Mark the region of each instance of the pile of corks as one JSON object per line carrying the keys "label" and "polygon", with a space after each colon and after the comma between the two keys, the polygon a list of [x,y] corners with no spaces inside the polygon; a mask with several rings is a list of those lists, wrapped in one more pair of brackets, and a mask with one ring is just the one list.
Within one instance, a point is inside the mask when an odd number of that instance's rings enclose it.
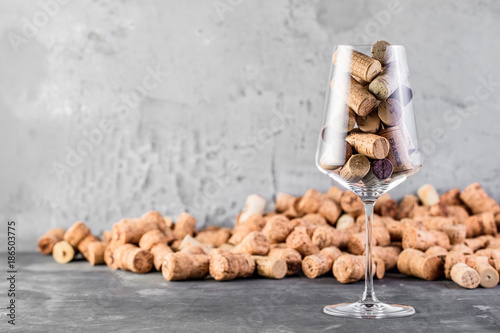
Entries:
{"label": "pile of corks", "polygon": [[[67,263],[73,260],[79,252],[92,265],[107,264],[112,270],[120,269],[137,273],[147,273],[153,269],[161,271],[166,280],[204,279],[209,275],[218,282],[257,275],[268,278],[279,279],[302,272],[308,279],[331,274],[341,283],[355,282],[365,278],[365,219],[363,202],[352,192],[333,187],[325,194],[313,189],[308,190],[301,198],[282,193],[277,196],[275,211],[263,213],[267,202],[259,195],[250,195],[243,210],[236,219],[233,230],[213,225],[197,231],[195,217],[183,212],[175,222],[156,211],[151,211],[138,218],[123,219],[114,224],[111,231],[104,231],[101,238],[93,234],[83,222],[77,222],[66,230],[59,228],[50,230],[39,239],[38,248],[42,254],[51,254],[57,263]],[[374,276],[381,279],[387,270],[397,270],[405,275],[432,281],[444,276],[465,288],[492,288],[498,284],[500,267],[500,239],[497,235],[500,225],[500,207],[477,182],[460,191],[457,187],[441,195],[430,185],[421,186],[416,195],[406,195],[399,204],[387,194],[380,197],[374,208],[373,232]]]}

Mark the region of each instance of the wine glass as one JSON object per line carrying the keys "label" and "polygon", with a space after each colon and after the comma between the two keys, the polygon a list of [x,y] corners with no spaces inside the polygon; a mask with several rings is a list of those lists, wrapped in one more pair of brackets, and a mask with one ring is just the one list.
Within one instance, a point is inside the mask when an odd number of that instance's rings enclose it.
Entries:
{"label": "wine glass", "polygon": [[357,302],[332,305],[324,307],[324,313],[336,316],[363,318],[377,318],[400,317],[414,314],[415,310],[409,306],[383,303],[378,300],[373,289],[373,271],[372,228],[374,203],[380,196],[401,183],[421,169],[422,158],[417,135],[412,98],[413,97],[404,47],[399,45],[391,45],[383,40],[372,45],[336,45],[334,50],[324,108],[325,112],[324,122],[320,134],[316,158],[316,164],[319,170],[360,197],[364,204],[366,217],[365,282],[365,289],[361,299]]}

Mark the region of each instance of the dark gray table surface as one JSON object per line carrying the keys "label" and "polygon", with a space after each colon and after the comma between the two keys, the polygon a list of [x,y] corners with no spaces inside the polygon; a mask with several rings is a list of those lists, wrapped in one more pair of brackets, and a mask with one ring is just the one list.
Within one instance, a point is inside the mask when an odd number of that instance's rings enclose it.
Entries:
{"label": "dark gray table surface", "polygon": [[[78,261],[63,265],[55,263],[51,257],[34,254],[18,254],[17,295],[17,324],[15,328],[7,324],[6,315],[2,315],[1,332],[6,328],[13,331],[88,332],[135,332],[139,331],[190,332],[363,332],[367,331],[380,332],[500,332],[500,288],[466,290],[446,280],[430,282],[405,277],[397,273],[388,273],[384,279],[376,281],[376,290],[380,299],[384,301],[415,306],[417,314],[406,318],[375,320],[363,320],[332,317],[321,313],[324,305],[357,300],[363,289],[363,282],[346,285],[339,284],[332,276],[311,280],[301,276],[275,280],[255,278],[225,282],[217,282],[211,279],[200,281],[166,282],[159,272],[140,275],[122,271],[113,271],[105,266],[92,267],[85,261]],[[6,279],[2,279],[2,307],[5,314],[6,296]],[[1,262],[6,264],[6,255],[1,255]]]}

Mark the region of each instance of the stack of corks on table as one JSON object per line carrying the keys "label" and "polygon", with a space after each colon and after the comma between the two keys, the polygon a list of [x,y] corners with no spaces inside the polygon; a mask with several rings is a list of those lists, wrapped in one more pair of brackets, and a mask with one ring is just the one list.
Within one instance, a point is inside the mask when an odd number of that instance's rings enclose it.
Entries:
{"label": "stack of corks on table", "polygon": [[[219,282],[258,275],[262,277],[280,279],[301,272],[310,279],[332,274],[341,284],[363,280],[365,273],[365,224],[364,207],[360,199],[352,192],[333,187],[326,193],[311,189],[299,198],[280,192],[275,203],[275,211],[264,212],[267,202],[259,195],[250,195],[243,210],[237,218],[233,229],[212,226],[196,231],[196,219],[188,213],[181,214],[175,222],[153,210],[139,218],[122,220],[114,224],[111,231],[104,231],[101,238],[94,235],[84,223],[78,221],[68,229],[52,229],[39,239],[39,251],[45,254],[51,254],[58,263],[69,263],[79,251],[92,265],[105,264],[114,269],[120,269],[145,274],[153,269],[161,271],[166,280],[205,279],[208,275]],[[373,224],[374,250],[374,277],[381,279],[388,270],[397,270],[406,275],[427,280],[436,280],[443,275],[465,288],[494,287],[499,283],[500,259],[500,238],[496,235],[500,225],[500,207],[477,182],[461,191],[455,188],[441,195],[429,184],[419,188],[417,195],[407,194],[399,204],[386,193],[376,203]]]}

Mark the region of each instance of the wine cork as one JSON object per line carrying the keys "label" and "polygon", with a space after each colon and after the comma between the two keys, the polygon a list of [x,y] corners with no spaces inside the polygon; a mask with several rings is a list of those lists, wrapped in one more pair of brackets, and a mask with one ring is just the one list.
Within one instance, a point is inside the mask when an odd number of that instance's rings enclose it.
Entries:
{"label": "wine cork", "polygon": [[387,41],[377,41],[372,45],[371,52],[372,58],[373,58],[379,61],[384,66],[391,62],[392,58],[392,54],[391,50],[390,45]]}
{"label": "wine cork", "polygon": [[318,210],[318,214],[322,216],[327,220],[330,225],[334,225],[335,224],[342,213],[342,211],[339,204],[338,203],[334,201],[329,199],[326,199],[322,201]]}
{"label": "wine cork", "polygon": [[311,254],[315,254],[319,252],[319,248],[313,243],[310,237],[305,230],[297,228],[287,237],[286,242],[287,247],[291,248],[299,252],[302,256],[306,256]]}
{"label": "wine cork", "polygon": [[331,118],[326,123],[322,129],[321,133],[321,137],[324,142],[328,144],[333,142],[339,139],[344,137],[346,133],[350,132],[356,125],[356,113],[350,108],[346,105],[344,112],[333,112],[330,116]]}
{"label": "wine cork", "polygon": [[310,213],[305,215],[300,219],[305,222],[305,225],[326,225],[328,224],[325,218],[321,215],[317,213]]}
{"label": "wine cork", "polygon": [[404,218],[408,218],[415,207],[418,206],[418,199],[415,195],[411,194],[410,195],[406,195],[403,199],[399,204],[397,209],[395,218],[399,220],[403,219]]}
{"label": "wine cork", "polygon": [[387,139],[382,136],[374,134],[367,133],[363,133],[358,131],[353,131],[346,136],[346,141],[350,143],[357,152],[366,156],[373,159],[382,159],[388,156],[389,150],[389,143]]}
{"label": "wine cork", "polygon": [[191,255],[181,252],[167,254],[162,265],[162,276],[168,281],[192,280],[197,279],[203,279],[209,274],[209,257],[206,255]]}
{"label": "wine cork", "polygon": [[388,65],[381,74],[376,77],[368,86],[369,91],[379,100],[385,100],[389,98],[396,90],[399,86],[399,83],[405,80],[408,75],[408,69],[406,66],[393,62]]}
{"label": "wine cork", "polygon": [[411,102],[413,95],[412,89],[409,87],[404,85],[400,85],[389,97],[390,98],[398,100],[398,101],[402,106],[406,106]]}
{"label": "wine cork", "polygon": [[270,257],[262,256],[252,256],[255,262],[256,271],[258,275],[264,277],[274,279],[280,279],[284,278],[287,272],[287,266],[285,260]]}
{"label": "wine cork", "polygon": [[388,98],[387,100],[382,101],[378,108],[377,114],[380,120],[384,125],[389,126],[393,126],[398,125],[401,121],[403,110],[399,102],[395,99]]}
{"label": "wine cork", "polygon": [[419,198],[422,203],[426,206],[430,206],[438,203],[440,198],[439,195],[436,190],[433,186],[429,184],[425,184],[420,187],[417,192]]}
{"label": "wine cork", "polygon": [[383,137],[388,141],[389,147],[387,157],[390,160],[394,167],[394,173],[410,170],[413,168],[409,158],[407,149],[405,145],[404,139],[398,126],[394,126],[386,129],[379,132],[379,135]]}
{"label": "wine cork", "polygon": [[157,243],[157,244],[153,246],[150,250],[150,251],[153,256],[153,264],[155,268],[157,271],[161,271],[161,267],[163,263],[165,256],[170,253],[173,253],[172,249],[167,245],[163,243]]}
{"label": "wine cork", "polygon": [[489,196],[479,183],[473,183],[465,188],[460,194],[460,198],[471,210],[475,214],[490,212],[494,215],[500,213],[500,207],[498,203],[493,199]]}
{"label": "wine cork", "polygon": [[[369,114],[365,116],[362,116],[356,115],[356,122],[358,126],[358,127],[362,132],[369,133],[376,133],[379,131],[381,124],[381,120],[379,117],[379,113],[380,111],[374,110]],[[380,106],[379,109],[380,110]]]}
{"label": "wine cork", "polygon": [[283,215],[276,215],[271,218],[267,223],[263,229],[262,232],[267,238],[270,243],[277,243],[284,242],[289,234],[292,230],[290,224],[290,220]]}
{"label": "wine cork", "polygon": [[495,221],[494,215],[490,212],[478,214],[469,217],[464,221],[467,231],[467,237],[469,238],[481,235],[497,235],[497,227]]}
{"label": "wine cork", "polygon": [[105,263],[104,258],[104,253],[107,246],[107,243],[100,241],[96,241],[89,243],[87,247],[87,259],[92,266],[103,264]]}
{"label": "wine cork", "polygon": [[[346,62],[344,61],[349,61],[350,67],[350,73],[366,82],[370,82],[381,72],[382,68],[381,63],[377,60],[370,57],[364,54],[354,50],[336,50],[333,56],[333,63],[338,65],[337,59],[338,57],[342,64]],[[350,60],[344,59],[339,58],[342,57],[350,57]]]}
{"label": "wine cork", "polygon": [[474,289],[478,287],[480,283],[480,277],[477,271],[471,268],[464,263],[458,263],[453,266],[450,273],[451,279],[459,285],[465,288],[470,289]]}
{"label": "wine cork", "polygon": [[464,244],[455,244],[457,245],[453,245],[450,249],[450,253],[452,251],[460,252],[466,255],[470,255],[474,254],[474,250]]}
{"label": "wine cork", "polygon": [[396,267],[397,266],[397,262],[399,255],[401,252],[401,248],[393,246],[382,247],[380,246],[376,246],[374,247],[373,248],[373,254],[374,258],[378,258],[382,260],[383,260],[385,268],[386,271],[390,270]]}
{"label": "wine cork", "polygon": [[107,230],[102,232],[102,241],[105,243],[110,243],[112,239],[112,235],[111,231],[110,231]]}
{"label": "wine cork", "polygon": [[443,231],[445,226],[452,225],[454,225],[454,220],[451,218],[440,216],[415,216],[413,220],[420,221],[423,223],[427,230],[432,230]]}
{"label": "wine cork", "polygon": [[463,244],[465,245],[473,251],[477,251],[477,250],[485,248],[488,240],[484,238],[480,237],[475,237],[477,238],[467,238],[465,239]]}
{"label": "wine cork", "polygon": [[[348,106],[357,114],[361,116],[365,116],[372,112],[376,108],[378,103],[376,98],[369,92],[367,87],[363,86],[351,77],[347,94],[346,101]],[[331,88],[334,92],[337,90],[336,86],[336,82],[332,80],[331,84]]]}
{"label": "wine cork", "polygon": [[[391,196],[387,193],[385,193],[376,200],[374,207],[374,212],[380,216],[384,216],[382,217],[388,216],[393,218],[396,214],[397,206],[397,202],[391,198]],[[382,161],[384,160],[379,160]]]}
{"label": "wine cork", "polygon": [[463,244],[466,238],[466,226],[464,225],[445,225],[443,228],[443,232],[445,232],[449,238],[450,240],[450,244],[453,245],[459,244]]}
{"label": "wine cork", "polygon": [[160,223],[158,223],[159,213],[155,212],[147,213],[141,217],[132,219],[130,218],[123,219],[113,225],[112,230],[112,241],[121,244],[130,243],[134,244],[138,244],[139,241],[143,234],[151,230],[158,229],[160,228]]}
{"label": "wine cork", "polygon": [[208,254],[208,251],[205,251],[205,250],[202,246],[198,245],[190,245],[182,248],[179,252],[182,252],[187,253],[192,255],[207,254]]}
{"label": "wine cork", "polygon": [[81,241],[90,234],[90,229],[82,222],[76,222],[69,228],[67,230],[64,235],[64,240],[66,241],[72,246],[76,248]]}
{"label": "wine cork", "polygon": [[[348,255],[343,255],[336,260],[333,266],[333,274],[338,281],[342,283],[351,283],[359,281],[364,278],[365,274],[365,256],[358,256],[347,254]],[[374,276],[380,279],[382,278],[385,272],[384,262],[378,258],[375,258],[373,264],[373,272]]]}
{"label": "wine cork", "polygon": [[460,195],[460,190],[457,186],[444,193],[440,196],[440,201],[444,203],[445,205],[450,206],[458,206],[465,205],[459,197]]}
{"label": "wine cork", "polygon": [[466,219],[470,216],[466,209],[462,206],[456,206],[458,205],[454,206],[447,206],[447,208],[448,216],[454,219],[460,224],[464,224]]}
{"label": "wine cork", "polygon": [[107,244],[104,253],[104,261],[106,265],[110,268],[114,270],[118,269],[119,262],[118,259],[119,259],[116,255],[116,249],[120,246],[122,245],[115,243],[112,242]]}
{"label": "wine cork", "polygon": [[287,271],[286,275],[294,275],[298,273],[301,269],[302,265],[302,258],[301,254],[297,251],[293,249],[289,248],[282,248],[274,247],[269,251],[268,256],[273,258],[280,259],[285,261],[287,266]]}
{"label": "wine cork", "polygon": [[65,229],[63,228],[55,228],[48,231],[38,239],[38,251],[43,254],[48,255],[52,253],[53,246],[58,242],[63,240],[64,239]]}
{"label": "wine cork", "polygon": [[448,237],[445,233],[438,231],[428,231],[416,229],[417,228],[408,227],[403,231],[403,236],[402,245],[404,250],[409,248],[416,249],[423,251],[427,250],[429,247],[437,245],[447,249],[451,248]]}
{"label": "wine cork", "polygon": [[329,226],[318,226],[312,235],[311,239],[314,245],[315,245],[320,249],[333,246],[339,248],[343,249],[347,247],[349,239],[349,234],[343,230],[339,230]]}
{"label": "wine cork", "polygon": [[405,123],[406,122],[399,122],[398,127],[399,127],[403,137],[404,138],[406,147],[409,154],[411,154],[416,151],[416,147],[412,137]]}
{"label": "wine cork", "polygon": [[55,261],[60,264],[65,264],[69,262],[74,259],[75,253],[76,255],[75,248],[67,241],[63,240],[54,244],[52,251],[52,255]]}
{"label": "wine cork", "polygon": [[326,147],[324,152],[320,160],[320,165],[322,169],[329,170],[334,170],[338,169],[344,165],[351,157],[353,153],[352,147],[347,141],[343,140],[337,143],[333,143]]}
{"label": "wine cork", "polygon": [[345,180],[349,182],[357,182],[364,178],[370,170],[370,163],[366,156],[360,154],[356,154],[351,156],[351,157],[343,167],[340,171],[340,176]]}
{"label": "wine cork", "polygon": [[278,193],[276,201],[276,205],[275,209],[277,213],[282,213],[286,211],[292,206],[294,201],[296,197],[285,193]]}
{"label": "wine cork", "polygon": [[[364,232],[359,232],[361,233],[356,233],[349,236],[347,249],[349,253],[356,255],[361,255],[364,253],[366,246],[366,233]],[[377,246],[377,242],[375,238],[373,238],[373,243],[372,241],[373,246]]]}
{"label": "wine cork", "polygon": [[175,237],[171,231],[169,236],[167,236],[162,232],[158,229],[154,229],[147,232],[143,235],[142,236],[139,241],[139,246],[140,248],[145,250],[149,250],[155,245],[159,243],[162,243],[166,245],[175,239]]}
{"label": "wine cork", "polygon": [[238,216],[237,223],[243,223],[251,216],[255,214],[257,214],[262,215],[264,211],[266,204],[266,200],[261,196],[257,194],[253,194],[249,196],[248,196],[243,210],[241,214]]}
{"label": "wine cork", "polygon": [[133,248],[129,247],[123,251],[122,256],[121,254],[122,269],[136,273],[144,274],[148,272],[152,269],[153,265],[153,255],[149,251],[141,249],[133,245]]}
{"label": "wine cork", "polygon": [[448,252],[445,258],[444,272],[445,276],[447,279],[451,279],[451,273],[452,267],[458,263],[465,263],[466,261],[465,255],[463,252],[459,251],[451,250],[453,251]]}
{"label": "wine cork", "polygon": [[394,166],[392,164],[390,160],[385,158],[377,160],[371,162],[371,166],[370,170],[366,176],[362,180],[365,185],[370,187],[375,186],[381,183],[390,178],[394,170]]}
{"label": "wine cork", "polygon": [[313,279],[323,275],[332,270],[333,264],[337,259],[343,255],[341,251],[337,248],[333,247],[329,247],[323,249],[317,254],[306,256],[302,262],[302,270],[304,274],[307,278]]}
{"label": "wine cork", "polygon": [[499,274],[493,266],[489,264],[489,258],[486,256],[466,256],[466,264],[478,272],[480,279],[480,285],[484,288],[493,288],[497,286],[499,282]]}
{"label": "wine cork", "polygon": [[328,198],[337,203],[340,203],[340,199],[344,191],[338,187],[334,186],[331,186],[326,195]]}
{"label": "wine cork", "polygon": [[217,249],[211,252],[209,258],[209,271],[211,276],[218,281],[228,281],[237,278],[244,278],[249,277],[255,272],[255,262],[251,255],[247,254],[238,254],[229,252],[229,251]]}
{"label": "wine cork", "polygon": [[266,236],[261,232],[257,231],[253,231],[244,238],[241,243],[237,244],[233,249],[232,252],[239,253],[247,253],[253,255],[265,255],[269,252],[270,244]]}
{"label": "wine cork", "polygon": [[424,254],[424,252],[414,249],[406,249],[400,253],[397,263],[398,270],[403,274],[430,281],[436,280],[443,272],[443,267],[441,259],[435,256],[428,256]]}
{"label": "wine cork", "polygon": [[355,218],[363,214],[364,214],[365,210],[364,209],[364,205],[362,201],[356,194],[351,191],[345,191],[342,196],[340,200],[340,205],[343,211],[352,216]]}

